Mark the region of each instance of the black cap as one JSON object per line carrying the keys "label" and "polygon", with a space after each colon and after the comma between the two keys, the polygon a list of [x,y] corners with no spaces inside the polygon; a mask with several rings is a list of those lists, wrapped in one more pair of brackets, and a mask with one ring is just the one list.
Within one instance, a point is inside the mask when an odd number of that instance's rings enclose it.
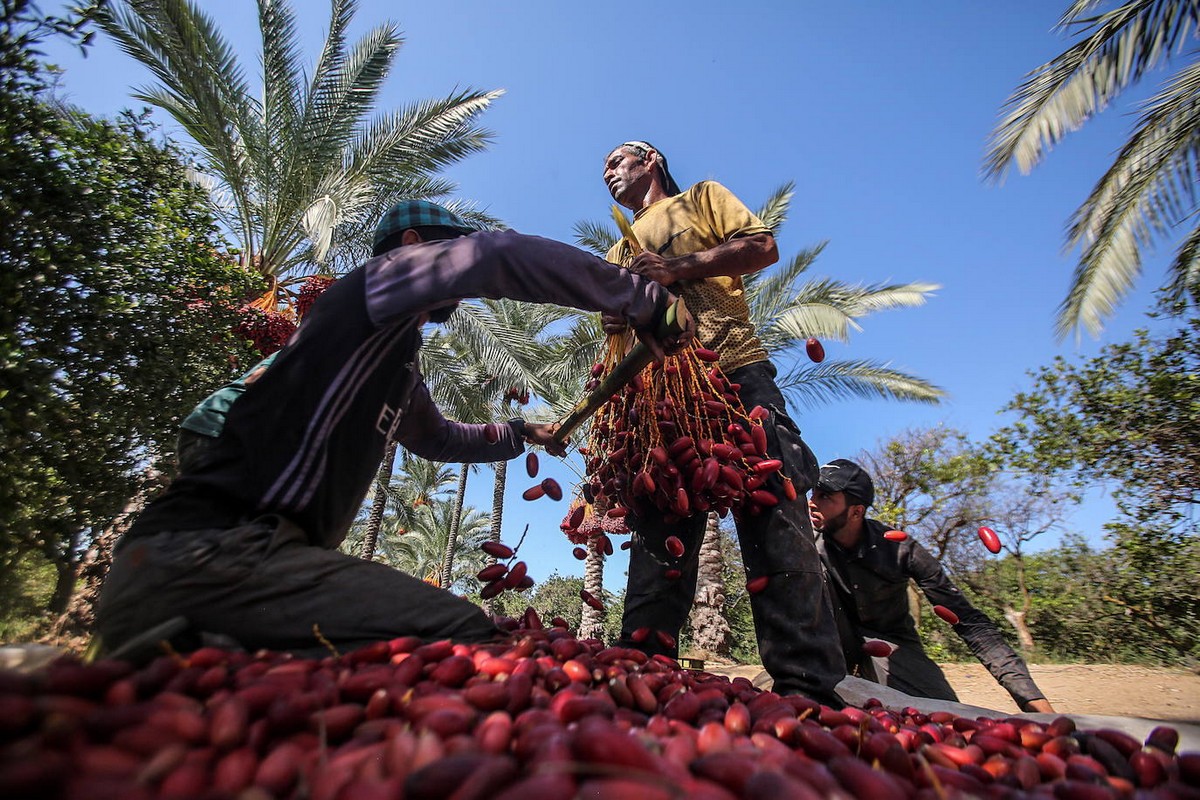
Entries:
{"label": "black cap", "polygon": [[846,459],[836,459],[821,467],[816,487],[827,493],[842,492],[864,506],[870,506],[874,500],[874,487],[872,479],[864,469],[855,463]]}

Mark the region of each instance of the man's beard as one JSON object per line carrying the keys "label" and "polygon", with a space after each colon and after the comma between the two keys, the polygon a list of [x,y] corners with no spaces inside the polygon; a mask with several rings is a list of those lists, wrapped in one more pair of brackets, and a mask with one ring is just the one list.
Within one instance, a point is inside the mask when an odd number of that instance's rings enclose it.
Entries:
{"label": "man's beard", "polygon": [[445,323],[457,308],[458,304],[456,304],[434,309],[428,312],[428,318],[429,322],[437,324]]}
{"label": "man's beard", "polygon": [[834,535],[845,527],[848,521],[848,515],[849,509],[847,508],[837,516],[826,518],[818,530],[825,535]]}

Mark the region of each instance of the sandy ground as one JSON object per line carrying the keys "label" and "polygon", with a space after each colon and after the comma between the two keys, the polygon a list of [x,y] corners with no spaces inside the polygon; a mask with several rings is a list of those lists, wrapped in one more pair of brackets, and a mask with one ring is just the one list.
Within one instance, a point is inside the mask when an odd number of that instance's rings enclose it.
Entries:
{"label": "sandy ground", "polygon": [[[1187,670],[1118,665],[1071,664],[1067,665],[1030,665],[1031,674],[1060,713],[1138,717],[1200,724],[1200,676]],[[980,664],[943,664],[947,677],[962,702],[1006,712],[1018,712],[1017,706]],[[741,675],[753,680],[763,671],[758,665],[721,666],[709,664],[706,671],[733,676]]]}

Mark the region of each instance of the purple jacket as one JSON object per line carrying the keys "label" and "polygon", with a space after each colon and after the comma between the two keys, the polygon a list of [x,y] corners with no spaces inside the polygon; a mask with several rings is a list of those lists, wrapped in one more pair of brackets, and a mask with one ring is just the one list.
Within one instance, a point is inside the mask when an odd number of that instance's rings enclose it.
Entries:
{"label": "purple jacket", "polygon": [[654,325],[673,298],[663,287],[566,244],[513,232],[497,232],[406,246],[372,259],[331,286],[312,307],[299,329],[268,369],[229,410],[224,429],[201,465],[177,478],[140,516],[128,535],[231,526],[265,514],[280,514],[303,528],[313,544],[334,549],[342,542],[371,483],[390,437],[421,457],[449,462],[492,462],[512,458],[524,449],[514,427],[500,424],[500,441],[489,445],[484,436],[485,426],[446,421],[434,404],[417,368],[421,314],[469,298],[502,298],[565,305],[622,317],[635,329]]}

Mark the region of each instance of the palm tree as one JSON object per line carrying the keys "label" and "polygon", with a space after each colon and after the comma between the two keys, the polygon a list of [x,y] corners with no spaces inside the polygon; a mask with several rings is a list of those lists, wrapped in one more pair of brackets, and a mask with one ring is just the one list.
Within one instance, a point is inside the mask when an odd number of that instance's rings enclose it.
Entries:
{"label": "palm tree", "polygon": [[[603,598],[604,553],[592,541],[587,548],[587,557],[584,563],[584,571],[583,588],[596,598]],[[582,607],[578,638],[583,639],[595,638],[604,639],[604,612],[584,603]]]}
{"label": "palm tree", "polygon": [[394,467],[398,444],[394,441],[389,441],[376,480],[376,485],[371,508],[367,518],[361,553],[361,558],[369,561],[373,560],[389,494],[390,482]]}
{"label": "palm tree", "polygon": [[[848,341],[852,332],[861,330],[856,319],[878,311],[920,306],[940,285],[929,283],[855,285],[826,278],[800,282],[824,247],[824,243],[795,255],[789,262],[743,277],[751,321],[773,361],[787,368],[776,384],[789,400],[807,407],[849,398],[876,398],[936,403],[945,393],[930,382],[871,360],[829,360],[816,365],[801,353],[808,337]],[[695,640],[712,655],[727,656],[731,639],[722,607],[726,593],[720,569],[722,561],[716,515],[710,515],[700,554],[700,570],[691,620]],[[776,234],[785,222],[793,191],[792,181],[779,187],[756,213]],[[576,226],[577,242],[597,253],[606,252],[620,237],[604,224],[582,223]]]}
{"label": "palm tree", "polygon": [[[556,346],[559,337],[551,333],[554,327],[576,316],[576,312],[556,306],[531,304],[502,299],[464,302],[447,323],[446,328],[431,335],[421,351],[422,369],[428,377],[431,393],[448,417],[465,422],[489,422],[514,416],[511,401],[505,399],[505,392],[513,387],[524,393],[553,395],[557,390],[555,369],[559,363]],[[506,465],[496,465],[491,537],[498,541],[507,471]],[[442,567],[442,576],[448,576],[453,568],[457,532],[452,529]],[[465,491],[466,470],[465,464],[460,481],[460,498]]]}
{"label": "palm tree", "polygon": [[[456,474],[444,464],[428,461],[399,449],[401,459],[399,469],[395,476],[390,468],[380,470],[371,507],[366,516],[353,524],[342,549],[346,552],[357,552],[363,559],[370,560],[389,547],[389,539],[404,534],[413,527],[420,508],[435,502],[445,502],[448,498],[450,484],[457,480]],[[394,467],[395,448],[389,447]],[[392,509],[391,515],[384,515],[388,506]],[[385,467],[389,458],[385,455]]]}
{"label": "palm tree", "polygon": [[421,507],[414,513],[413,526],[405,535],[392,540],[384,553],[385,562],[405,572],[438,586],[461,593],[478,589],[475,574],[483,566],[483,553],[477,548],[486,539],[489,521],[486,515],[471,507],[461,510],[461,522],[456,545],[456,568],[448,579],[443,579],[442,570],[445,551],[448,545],[452,517],[457,513],[455,502],[435,502]]}
{"label": "palm tree", "polygon": [[475,125],[476,118],[502,93],[466,89],[441,99],[421,101],[388,113],[374,115],[377,98],[403,40],[394,22],[378,25],[349,47],[345,36],[356,9],[355,0],[332,0],[328,34],[316,64],[309,70],[302,63],[296,19],[287,0],[259,0],[261,89],[252,89],[243,64],[210,17],[191,0],[116,0],[100,15],[100,24],[122,49],[150,70],[157,83],[136,92],[134,97],[166,111],[196,143],[202,167],[198,179],[209,186],[220,217],[241,248],[243,264],[267,277],[273,289],[263,304],[273,311],[279,279],[293,272],[316,272],[342,250],[360,256],[381,213],[401,198],[443,198],[454,185],[436,176],[441,169],[485,148],[491,135]]}
{"label": "palm tree", "polygon": [[1194,44],[1200,22],[1200,1],[1129,0],[1102,12],[1100,0],[1073,0],[1056,27],[1061,32],[1080,35],[1079,40],[1064,52],[1029,73],[1002,108],[1003,118],[992,133],[984,165],[985,175],[999,182],[1013,163],[1027,174],[1066,133],[1077,129],[1150,71],[1166,65],[1176,69],[1144,104],[1131,133],[1109,167],[1067,224],[1067,246],[1083,248],[1067,297],[1060,306],[1055,328],[1061,337],[1080,326],[1095,336],[1141,274],[1143,250],[1184,226],[1190,226],[1170,266],[1163,299],[1168,308],[1180,309],[1200,298],[1200,227],[1197,216],[1196,164],[1200,146],[1200,64]]}

